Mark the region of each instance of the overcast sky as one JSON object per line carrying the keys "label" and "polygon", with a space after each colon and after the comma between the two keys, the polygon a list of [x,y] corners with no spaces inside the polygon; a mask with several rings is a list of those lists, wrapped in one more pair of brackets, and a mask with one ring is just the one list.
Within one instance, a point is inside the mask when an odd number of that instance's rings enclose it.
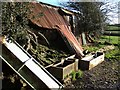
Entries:
{"label": "overcast sky", "polygon": [[[60,6],[59,3],[62,3],[62,2],[68,2],[69,1],[69,2],[80,2],[80,1],[88,2],[88,1],[97,1],[98,2],[98,1],[111,2],[112,4],[110,4],[110,6],[113,5],[113,3],[118,3],[118,2],[120,3],[119,1],[120,1],[120,0],[36,0],[41,2],[48,3],[48,4],[51,4],[56,6]],[[112,16],[109,16],[109,19],[113,20],[110,22],[110,24],[115,24],[119,22],[120,23],[118,19],[118,14],[115,13],[112,13],[112,12],[108,14]],[[118,7],[116,7],[116,10],[118,10]],[[120,4],[119,4],[120,5]],[[120,7],[120,6],[119,6]]]}

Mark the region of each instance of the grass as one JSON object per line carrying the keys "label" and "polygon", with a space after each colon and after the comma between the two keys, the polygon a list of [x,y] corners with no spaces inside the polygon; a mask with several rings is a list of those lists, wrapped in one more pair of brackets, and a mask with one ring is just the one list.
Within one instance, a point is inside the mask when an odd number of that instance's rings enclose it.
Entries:
{"label": "grass", "polygon": [[83,47],[84,49],[85,50],[91,51],[89,52],[95,51],[99,49],[99,47],[95,46],[87,46]]}
{"label": "grass", "polygon": [[106,46],[102,43],[95,43],[94,45],[88,46],[83,46],[84,50],[86,50],[91,51],[89,52],[95,51],[101,48],[102,48]]}
{"label": "grass", "polygon": [[107,28],[105,29],[110,30],[120,30],[120,27],[114,26],[107,26]]}
{"label": "grass", "polygon": [[120,52],[119,54],[120,50],[117,46],[115,49],[110,51],[105,54],[105,58],[111,60],[120,60]]}
{"label": "grass", "polygon": [[[105,42],[108,42],[111,44],[116,45],[118,46],[115,46],[115,49],[110,51],[107,51],[106,55],[105,53],[105,58],[111,60],[120,60],[120,37],[118,36],[109,36],[111,37],[107,36],[101,36],[100,39],[96,40],[97,41],[102,43],[96,43],[96,45],[88,46],[84,47],[84,49],[86,49],[90,51],[90,52],[95,51],[101,48],[106,46],[107,44],[105,46]],[[110,38],[110,39],[109,40],[109,38]],[[111,42],[109,42],[109,41],[110,41]]]}
{"label": "grass", "polygon": [[120,36],[101,36],[99,41],[101,42],[105,42],[105,41],[110,43],[113,44],[118,44],[119,40],[120,40]]}
{"label": "grass", "polygon": [[[84,50],[86,50],[86,49],[91,52],[94,51],[95,51],[106,46],[105,42],[107,42],[114,45],[118,45],[119,42],[120,44],[120,36],[106,36],[104,35],[102,36],[98,39],[94,40],[97,42],[93,45],[89,46],[83,46]],[[100,42],[102,43],[99,43]]]}

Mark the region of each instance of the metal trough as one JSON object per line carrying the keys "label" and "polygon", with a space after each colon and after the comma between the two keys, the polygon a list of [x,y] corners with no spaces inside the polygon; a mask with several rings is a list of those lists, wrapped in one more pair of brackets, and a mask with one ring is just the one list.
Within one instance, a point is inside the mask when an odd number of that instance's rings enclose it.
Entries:
{"label": "metal trough", "polygon": [[5,41],[3,45],[2,43],[2,55],[0,55],[0,59],[1,59],[13,70],[30,86],[35,90],[48,89],[59,89],[63,88],[63,85],[55,78],[41,65],[28,53],[16,42],[8,43],[10,42]]}
{"label": "metal trough", "polygon": [[102,62],[104,61],[104,53],[102,52],[98,52],[93,55],[87,56],[83,58],[80,60],[79,61],[79,66],[78,64],[79,69],[85,70],[89,70],[96,66]]}

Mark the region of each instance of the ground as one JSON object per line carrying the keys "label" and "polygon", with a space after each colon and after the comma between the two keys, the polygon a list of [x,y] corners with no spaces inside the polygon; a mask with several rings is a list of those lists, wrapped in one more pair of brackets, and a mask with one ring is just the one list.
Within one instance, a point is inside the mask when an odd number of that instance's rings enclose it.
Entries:
{"label": "ground", "polygon": [[[69,90],[73,89],[78,90],[76,89],[81,90],[120,90],[120,60],[113,59],[111,60],[105,59],[105,61],[100,64],[99,65],[95,67],[90,70],[83,71],[83,76],[81,78],[74,81],[68,81],[70,82],[65,84],[65,88],[63,89],[67,90],[65,89],[71,89]],[[21,89],[19,88],[18,90],[22,90],[22,88]],[[19,86],[22,87],[24,86],[22,85]],[[29,89],[24,89],[27,90],[31,90]],[[7,67],[6,69],[8,70]],[[8,80],[10,80],[9,78]],[[6,87],[6,84],[5,85]]]}
{"label": "ground", "polygon": [[[111,41],[108,43],[106,43],[106,41],[108,42],[109,40],[109,38],[105,38],[108,36],[102,36],[102,38],[100,40],[104,42],[98,44],[94,46],[84,47],[84,48],[89,50],[91,51],[95,51],[100,48],[102,47],[103,48],[103,50],[109,50],[107,51],[105,53],[105,61],[95,67],[90,70],[83,71],[83,76],[79,79],[73,81],[69,81],[69,82],[65,84],[65,89],[72,89],[70,88],[77,90],[75,89],[80,90],[120,90],[120,53],[119,48],[120,48],[119,44],[118,40],[119,41],[118,37],[120,36],[112,36],[110,37]],[[107,46],[106,45],[106,44],[110,44],[110,43],[114,45],[118,45],[119,46],[114,46],[116,47],[112,50],[110,50],[108,49],[112,49],[112,47],[112,46],[105,48],[104,49],[103,47]]]}
{"label": "ground", "polygon": [[[120,90],[120,54],[118,49],[119,45],[118,43],[118,47],[113,50],[112,50],[105,52],[105,61],[95,67],[90,70],[83,71],[83,74],[81,78],[75,80],[71,80],[64,84],[65,86],[64,90],[68,89],[83,90]],[[8,76],[3,76],[4,79],[3,80],[6,82],[3,82],[3,85],[7,86],[7,89],[6,88],[2,90],[7,90],[11,88],[15,87],[14,88],[14,89],[19,87],[20,88],[15,90],[30,90],[30,88],[28,87],[24,88],[26,84],[24,83],[23,82],[20,78],[16,77],[16,76],[13,72],[12,74],[13,76],[16,81],[15,83],[13,83],[12,82],[13,78],[11,78],[11,75],[5,74]],[[110,44],[105,42],[106,43],[99,43],[99,46],[97,43],[97,46],[91,46],[89,50],[91,51],[95,51],[100,48],[105,46],[105,44]],[[105,50],[112,49],[112,47],[106,48],[102,49]],[[118,38],[111,40],[111,41],[115,40],[113,41],[118,41]],[[7,71],[9,67],[5,66],[5,68]],[[105,37],[101,38],[110,41],[107,39],[105,39]],[[112,43],[114,42],[111,43],[116,45],[116,43]],[[9,85],[11,87],[9,88]],[[8,71],[11,72],[13,71]],[[18,83],[17,85],[16,82]],[[2,79],[2,77],[0,78]]]}
{"label": "ground", "polygon": [[87,71],[83,71],[84,73],[82,78],[75,80],[77,81],[72,81],[71,83],[67,84],[65,88],[67,89],[72,88],[76,88],[80,90],[80,89],[82,90],[86,89],[84,90],[104,90],[102,89],[107,90],[105,89],[110,90],[110,89],[113,90],[120,90],[120,65],[119,67],[120,63],[120,60],[114,60],[112,61],[106,60],[100,64],[92,69]]}

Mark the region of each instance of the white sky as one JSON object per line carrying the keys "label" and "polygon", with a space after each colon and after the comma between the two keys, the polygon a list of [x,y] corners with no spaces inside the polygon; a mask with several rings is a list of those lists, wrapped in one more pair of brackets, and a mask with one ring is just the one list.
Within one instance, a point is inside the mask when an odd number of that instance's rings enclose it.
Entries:
{"label": "white sky", "polygon": [[[46,3],[53,5],[60,6],[59,3],[70,1],[68,2],[78,2],[82,1],[86,2],[90,1],[88,2],[93,1],[97,1],[95,2],[101,1],[108,2],[112,3],[109,7],[114,3],[118,3],[119,2],[120,3],[119,1],[120,1],[120,0],[37,0],[38,1]],[[112,16],[109,16],[110,21],[111,19],[110,24],[117,24],[119,22],[120,23],[118,20],[118,15],[119,14],[115,13],[109,12],[111,13],[107,13]],[[116,9],[118,12],[118,7]],[[119,7],[120,7],[120,6],[119,5]]]}

